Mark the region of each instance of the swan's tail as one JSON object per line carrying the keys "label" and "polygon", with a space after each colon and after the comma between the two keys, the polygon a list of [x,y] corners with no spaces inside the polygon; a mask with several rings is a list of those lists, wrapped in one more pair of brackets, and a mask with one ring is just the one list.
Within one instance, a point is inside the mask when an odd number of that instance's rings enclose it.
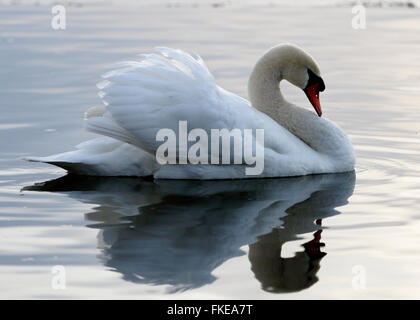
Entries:
{"label": "swan's tail", "polygon": [[152,155],[132,145],[107,137],[102,137],[87,141],[78,145],[77,150],[44,157],[26,157],[22,159],[33,162],[42,162],[60,167],[71,173],[82,175],[103,176],[152,176],[156,166],[156,161]]}
{"label": "swan's tail", "polygon": [[69,152],[55,155],[47,157],[25,157],[22,159],[27,161],[34,162],[40,162],[49,164],[57,166],[64,169],[70,173],[81,174],[83,175],[88,174],[88,170],[84,170],[85,165],[83,163],[77,162],[72,162],[60,159],[61,156],[67,154],[77,153],[77,151],[71,151],[73,152]]}

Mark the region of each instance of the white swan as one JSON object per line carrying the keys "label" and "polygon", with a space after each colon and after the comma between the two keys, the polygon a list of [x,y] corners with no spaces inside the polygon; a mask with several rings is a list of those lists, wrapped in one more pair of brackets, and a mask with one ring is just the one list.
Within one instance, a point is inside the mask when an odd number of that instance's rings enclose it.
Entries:
{"label": "white swan", "polygon": [[[217,86],[213,77],[200,57],[195,58],[180,50],[157,48],[158,54],[147,54],[142,61],[122,62],[118,68],[104,75],[105,80],[98,85],[105,106],[90,108],[85,115],[87,130],[104,136],[77,145],[77,150],[46,157],[30,157],[25,159],[56,165],[76,174],[111,176],[149,176],[166,179],[229,179],[275,177],[352,171],[354,167],[354,155],[352,146],[347,136],[338,126],[321,116],[322,112],[319,101],[319,92],[325,88],[318,66],[311,56],[295,45],[283,44],[272,48],[262,56],[253,69],[248,86],[250,102]],[[259,176],[248,176],[245,172],[246,164],[216,165],[209,164],[159,165],[154,154],[161,143],[155,139],[159,129],[168,128],[178,132],[178,123],[187,119],[189,128],[201,128],[208,132],[214,129],[264,129],[264,171]],[[304,91],[319,116],[286,101],[280,92],[279,83],[284,78]]]}

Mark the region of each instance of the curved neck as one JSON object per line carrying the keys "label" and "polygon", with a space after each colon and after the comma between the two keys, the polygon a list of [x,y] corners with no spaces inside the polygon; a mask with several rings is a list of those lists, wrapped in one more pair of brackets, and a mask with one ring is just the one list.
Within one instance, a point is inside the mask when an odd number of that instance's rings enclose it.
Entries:
{"label": "curved neck", "polygon": [[319,117],[313,112],[296,106],[286,101],[283,97],[280,91],[280,81],[284,79],[301,88],[305,87],[308,81],[307,74],[307,66],[311,66],[311,70],[319,73],[319,69],[312,58],[302,53],[302,51],[290,45],[280,45],[269,50],[256,64],[250,76],[248,86],[248,91],[250,100],[253,107],[266,114],[274,120],[280,125],[309,146],[317,152],[328,155],[333,155],[338,159],[353,158],[353,150],[349,141],[341,129],[328,120]]}
{"label": "curved neck", "polygon": [[280,81],[283,80],[284,72],[283,66],[279,63],[273,65],[268,54],[266,54],[256,64],[250,76],[248,84],[248,92],[249,98],[253,107],[266,114],[278,123],[287,127],[287,118],[290,111],[291,104],[285,100],[280,90]]}
{"label": "curved neck", "polygon": [[321,126],[319,118],[312,112],[294,105],[285,100],[280,90],[280,81],[284,79],[291,79],[296,71],[292,68],[296,65],[287,59],[281,60],[282,56],[278,54],[274,58],[269,51],[256,64],[250,76],[248,86],[248,92],[251,103],[253,107],[266,114],[294,135],[300,139],[312,148],[318,151],[324,151],[325,147],[322,143],[323,139],[320,135],[320,126]]}
{"label": "curved neck", "polygon": [[281,93],[279,85],[280,81],[280,74],[275,74],[274,72],[270,72],[263,70],[257,65],[254,69],[249,79],[248,90],[249,97],[252,105],[256,108],[274,118],[277,111],[278,107],[283,105],[285,101]]}
{"label": "curved neck", "polygon": [[314,59],[301,49],[291,44],[283,44],[272,48],[263,55],[257,62],[250,76],[248,87],[249,97],[253,106],[261,111],[265,113],[278,122],[282,124],[282,118],[287,117],[287,112],[293,106],[284,99],[280,91],[279,85],[280,81],[284,79],[299,88],[305,88],[309,79],[308,68],[319,75],[319,69]]}

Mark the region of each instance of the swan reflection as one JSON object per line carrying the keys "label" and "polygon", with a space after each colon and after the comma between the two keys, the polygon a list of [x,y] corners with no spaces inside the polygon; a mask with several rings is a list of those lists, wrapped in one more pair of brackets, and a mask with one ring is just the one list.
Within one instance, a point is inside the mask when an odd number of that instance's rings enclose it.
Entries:
{"label": "swan reflection", "polygon": [[[290,292],[302,290],[318,282],[317,273],[320,267],[320,260],[327,254],[321,251],[322,219],[340,213],[335,208],[346,204],[354,189],[355,173],[317,175],[289,178],[252,180],[212,181],[160,180],[152,181],[129,178],[106,178],[74,176],[70,175],[25,188],[25,190],[62,192],[82,202],[96,205],[86,216],[90,227],[99,229],[98,238],[99,258],[104,265],[121,274],[124,279],[132,282],[171,286],[171,292],[201,287],[214,281],[213,270],[231,258],[246,254],[240,248],[245,245],[249,245],[248,257],[255,277],[261,284],[263,289],[270,292]],[[313,234],[312,240],[304,244],[302,250],[287,258],[282,257],[282,246],[287,242],[299,239],[301,234]]]}

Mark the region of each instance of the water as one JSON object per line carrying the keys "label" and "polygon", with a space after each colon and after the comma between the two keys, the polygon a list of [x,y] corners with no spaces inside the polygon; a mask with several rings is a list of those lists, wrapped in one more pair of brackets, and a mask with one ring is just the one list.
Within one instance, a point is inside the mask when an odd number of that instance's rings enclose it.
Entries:
{"label": "water", "polygon": [[[59,31],[50,28],[50,6],[0,6],[0,276],[1,298],[157,298],[202,299],[235,298],[239,299],[332,298],[419,298],[420,264],[420,143],[420,70],[417,62],[420,51],[420,10],[406,8],[367,8],[367,30],[353,30],[351,7],[285,7],[278,5],[214,6],[121,6],[108,4],[72,5],[67,7],[67,29]],[[111,179],[74,177],[55,167],[21,161],[21,157],[29,155],[47,155],[74,149],[75,145],[94,136],[83,131],[83,113],[88,107],[100,104],[95,85],[115,61],[135,59],[138,53],[149,52],[156,46],[178,47],[201,55],[221,86],[245,97],[247,78],[256,59],[268,48],[280,42],[295,42],[317,58],[327,88],[321,97],[324,115],[341,126],[352,140],[357,158],[356,173],[251,181],[190,182],[186,181],[144,181],[137,179]],[[284,82],[282,89],[289,100],[310,107],[301,91]],[[65,266],[66,290],[53,289],[53,266]]]}

